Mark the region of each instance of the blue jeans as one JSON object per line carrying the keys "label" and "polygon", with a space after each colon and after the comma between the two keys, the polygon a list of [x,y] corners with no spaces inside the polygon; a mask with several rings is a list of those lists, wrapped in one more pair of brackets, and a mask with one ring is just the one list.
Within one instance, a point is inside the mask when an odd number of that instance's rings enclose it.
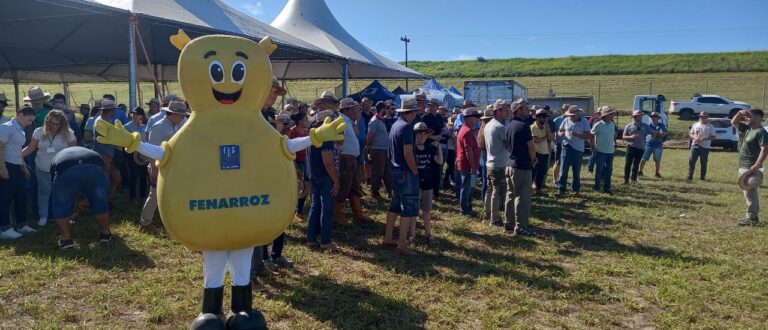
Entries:
{"label": "blue jeans", "polygon": [[320,244],[331,244],[331,234],[333,221],[332,217],[334,204],[334,199],[331,193],[333,182],[329,177],[324,177],[320,178],[311,178],[311,189],[312,197],[308,220],[307,235],[307,243],[315,243],[319,234],[320,236]]}
{"label": "blue jeans", "polygon": [[594,145],[591,150],[590,148],[590,155],[588,161],[588,170],[590,173],[594,171],[596,163],[596,155],[598,152],[594,149]]}
{"label": "blue jeans", "polygon": [[481,199],[484,199],[488,187],[487,184],[488,184],[487,180],[486,155],[482,153],[481,154],[479,162],[480,166],[479,172],[480,171],[479,175],[481,179],[482,188],[481,189]]}
{"label": "blue jeans", "polygon": [[[306,170],[306,162],[295,162],[295,167],[303,173],[303,179],[305,181],[309,181],[308,174]],[[295,212],[299,214],[303,214],[304,205],[305,205],[306,198],[298,198]]]}
{"label": "blue jeans", "polygon": [[705,179],[706,177],[708,160],[708,156],[710,149],[700,147],[696,145],[691,146],[689,164],[688,178],[691,179],[694,173],[697,159],[700,159],[701,165],[701,173],[700,178]]}
{"label": "blue jeans", "polygon": [[74,212],[74,206],[78,193],[83,193],[87,196],[92,214],[97,215],[109,213],[109,209],[108,196],[110,184],[109,180],[103,168],[99,166],[91,164],[80,164],[72,167],[59,174],[53,182],[51,197],[52,207],[52,211],[51,216],[55,219],[63,219],[69,217]]}
{"label": "blue jeans", "polygon": [[390,172],[392,176],[392,195],[389,212],[398,214],[402,217],[417,217],[419,213],[419,193],[419,180],[418,176],[413,174],[410,170],[392,168]]}
{"label": "blue jeans", "polygon": [[459,171],[459,177],[460,181],[458,181],[457,185],[460,186],[460,205],[462,214],[470,214],[472,211],[472,194],[474,186],[476,182],[476,176],[469,171]]}
{"label": "blue jeans", "polygon": [[580,169],[583,156],[583,151],[578,151],[567,145],[562,148],[561,161],[560,175],[558,183],[560,193],[565,193],[568,180],[568,170],[572,168],[573,174],[572,190],[575,192],[580,192]]}
{"label": "blue jeans", "polygon": [[262,247],[263,256],[263,260],[270,260],[274,260],[278,258],[282,257],[282,252],[284,247],[285,237],[285,232],[275,239],[272,243],[272,253],[270,257],[269,250],[269,244]]}
{"label": "blue jeans", "polygon": [[603,186],[603,191],[607,192],[611,192],[611,180],[613,168],[614,153],[604,153],[595,151],[595,157],[596,172],[595,179],[594,190],[599,191]]}
{"label": "blue jeans", "polygon": [[6,162],[5,164],[9,175],[9,179],[4,179],[0,178],[0,230],[6,230],[11,227],[10,210],[11,202],[13,202],[15,219],[17,227],[22,227],[26,225],[27,201],[26,180],[22,174],[21,167],[27,165],[19,165]]}

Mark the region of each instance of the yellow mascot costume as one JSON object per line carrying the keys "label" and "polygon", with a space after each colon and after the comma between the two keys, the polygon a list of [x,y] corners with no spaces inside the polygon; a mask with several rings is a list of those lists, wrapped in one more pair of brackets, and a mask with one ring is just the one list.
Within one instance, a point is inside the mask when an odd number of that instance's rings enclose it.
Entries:
{"label": "yellow mascot costume", "polygon": [[[159,169],[158,186],[158,204],[164,227],[173,238],[190,249],[203,251],[204,285],[202,312],[192,323],[191,329],[266,329],[266,321],[261,313],[252,309],[252,293],[250,287],[250,272],[253,247],[268,244],[285,231],[292,219],[297,196],[296,175],[293,164],[294,152],[305,149],[311,144],[319,147],[323,142],[342,140],[345,127],[342,119],[331,122],[328,118],[323,125],[311,131],[309,137],[289,140],[273,129],[263,117],[260,110],[271,89],[272,70],[269,55],[277,48],[268,37],[257,43],[244,38],[221,35],[206,36],[191,40],[182,30],[170,40],[181,52],[178,64],[179,83],[192,112],[187,124],[172,138],[161,146],[142,143],[138,133],[130,133],[103,120],[97,123],[98,141],[124,147],[129,153],[135,151],[156,160]],[[224,275],[228,264],[232,279],[232,313],[225,321],[222,310]]]}

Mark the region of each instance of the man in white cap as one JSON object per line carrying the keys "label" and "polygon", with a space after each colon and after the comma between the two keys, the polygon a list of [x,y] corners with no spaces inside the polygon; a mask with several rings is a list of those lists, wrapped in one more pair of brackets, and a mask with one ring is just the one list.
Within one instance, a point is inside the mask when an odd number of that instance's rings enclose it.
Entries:
{"label": "man in white cap", "polygon": [[594,191],[602,191],[608,194],[612,194],[611,182],[615,149],[616,131],[616,126],[613,120],[615,112],[611,107],[603,106],[600,112],[600,120],[596,121],[592,127],[591,132],[594,137],[594,150],[592,150],[596,169]]}
{"label": "man in white cap", "polygon": [[[748,111],[743,110],[738,112],[732,119],[731,123],[735,127],[743,134],[744,138],[739,149],[739,168],[738,172],[741,180],[746,180],[753,175],[761,184],[763,175],[763,164],[768,154],[768,132],[762,127],[762,123],[764,116],[764,112],[759,109],[752,109]],[[759,204],[758,189],[760,184],[756,184],[752,186],[745,185],[747,189],[742,188],[746,203],[747,208],[746,217],[737,222],[739,226],[757,225],[759,222]],[[742,119],[746,119],[746,123],[742,123]]]}
{"label": "man in white cap", "polygon": [[624,176],[624,183],[627,184],[631,181],[636,183],[639,169],[639,165],[645,150],[647,136],[653,132],[648,125],[642,121],[643,113],[639,110],[634,110],[632,116],[632,121],[626,125],[623,134],[623,138],[627,144],[627,149],[625,161]]}
{"label": "man in white cap", "polygon": [[708,121],[709,116],[707,112],[701,112],[699,115],[699,121],[692,126],[688,136],[691,138],[691,143],[688,175],[687,180],[692,181],[697,159],[700,159],[701,164],[700,180],[706,180],[708,160],[708,155],[711,148],[711,142],[716,138],[715,127]]}
{"label": "man in white cap", "polygon": [[575,106],[571,106],[564,115],[566,118],[562,123],[558,133],[563,139],[563,149],[560,164],[561,166],[558,184],[559,190],[559,195],[565,194],[567,186],[568,176],[569,169],[573,171],[573,177],[572,188],[574,193],[578,194],[580,191],[580,172],[581,164],[585,147],[585,141],[591,139],[590,127],[587,121],[580,118],[583,110]]}
{"label": "man in white cap", "polygon": [[[175,100],[170,102],[168,106],[161,108],[161,111],[166,113],[164,118],[150,129],[148,127],[149,134],[148,143],[159,146],[164,142],[168,141],[172,137],[181,129],[186,122],[187,107],[185,102],[180,100]],[[153,220],[157,207],[157,193],[156,189],[157,185],[158,169],[155,165],[155,162],[149,162],[150,166],[149,178],[150,184],[150,189],[149,194],[141,212],[140,223],[142,230],[146,231],[153,234],[159,230],[153,225]]]}

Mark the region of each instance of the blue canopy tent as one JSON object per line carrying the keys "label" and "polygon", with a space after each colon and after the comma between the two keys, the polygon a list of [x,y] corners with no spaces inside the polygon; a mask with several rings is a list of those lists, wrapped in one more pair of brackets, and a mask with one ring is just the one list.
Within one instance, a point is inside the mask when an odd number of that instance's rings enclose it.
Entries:
{"label": "blue canopy tent", "polygon": [[461,91],[459,91],[456,87],[452,86],[450,86],[447,90],[452,93],[458,95],[462,95]]}
{"label": "blue canopy tent", "polygon": [[399,95],[408,94],[408,92],[400,86],[399,86],[390,92],[394,93],[392,94]]}
{"label": "blue canopy tent", "polygon": [[429,80],[419,88],[420,90],[427,91],[434,90],[441,91],[445,89],[445,87],[436,81],[437,80],[433,78]]}
{"label": "blue canopy tent", "polygon": [[[427,99],[435,99],[442,105],[449,109],[460,105],[464,98],[461,94],[456,94],[449,90],[432,78],[424,84],[418,89],[419,92],[423,92],[427,94]],[[396,101],[399,106],[401,101],[413,97],[413,94],[405,94],[400,96]]]}
{"label": "blue canopy tent", "polygon": [[391,92],[382,84],[378,80],[374,80],[371,84],[366,87],[359,92],[348,96],[359,102],[362,98],[366,97],[370,99],[375,103],[379,101],[394,100],[397,98],[397,95]]}

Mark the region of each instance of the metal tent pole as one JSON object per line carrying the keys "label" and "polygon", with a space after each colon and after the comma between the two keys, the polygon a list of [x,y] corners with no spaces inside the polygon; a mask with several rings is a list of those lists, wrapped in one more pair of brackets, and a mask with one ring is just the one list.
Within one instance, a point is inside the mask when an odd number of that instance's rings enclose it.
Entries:
{"label": "metal tent pole", "polygon": [[135,42],[134,38],[135,34],[136,23],[137,19],[136,16],[131,16],[129,20],[129,109],[134,109],[137,105],[137,88],[136,65]]}
{"label": "metal tent pole", "polygon": [[346,60],[343,64],[343,73],[342,71],[343,76],[342,89],[343,87],[342,97],[347,97],[348,92],[349,72],[349,64]]}
{"label": "metal tent pole", "polygon": [[12,76],[15,95],[15,105],[17,113],[20,108],[20,101],[19,82],[18,73],[15,71],[13,71]]}

